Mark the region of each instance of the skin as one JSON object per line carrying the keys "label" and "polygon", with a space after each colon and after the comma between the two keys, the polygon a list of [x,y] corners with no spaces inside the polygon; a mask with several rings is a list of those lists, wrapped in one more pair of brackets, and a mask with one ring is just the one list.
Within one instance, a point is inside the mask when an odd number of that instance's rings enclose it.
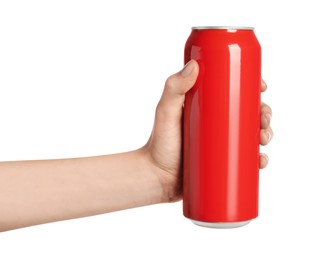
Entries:
{"label": "skin", "polygon": [[[182,112],[185,94],[195,83],[198,73],[198,64],[194,61],[190,61],[183,70],[169,77],[166,82],[162,96],[157,106],[153,130],[147,143],[139,149],[123,153],[91,157],[67,159],[28,161],[0,162],[0,231],[5,231],[45,223],[94,215],[153,204],[177,201],[182,198],[181,179]],[[268,144],[273,135],[270,123],[272,112],[269,106],[262,102],[261,109],[261,121],[260,144],[264,145]],[[260,168],[266,168],[268,161],[268,155],[260,154]],[[267,87],[264,81],[261,81],[261,92],[265,91]]]}

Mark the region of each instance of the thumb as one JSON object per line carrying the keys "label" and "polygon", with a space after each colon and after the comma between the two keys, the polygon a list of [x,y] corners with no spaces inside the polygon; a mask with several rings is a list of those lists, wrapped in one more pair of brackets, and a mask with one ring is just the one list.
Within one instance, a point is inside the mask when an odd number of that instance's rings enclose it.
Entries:
{"label": "thumb", "polygon": [[[157,109],[157,113],[163,114],[166,117],[180,119],[181,114],[186,92],[190,90],[193,86],[196,80],[198,75],[199,69],[198,63],[194,60],[190,60],[184,67],[181,71],[169,77],[166,81],[163,93],[158,105]],[[177,118],[175,117],[180,116]]]}

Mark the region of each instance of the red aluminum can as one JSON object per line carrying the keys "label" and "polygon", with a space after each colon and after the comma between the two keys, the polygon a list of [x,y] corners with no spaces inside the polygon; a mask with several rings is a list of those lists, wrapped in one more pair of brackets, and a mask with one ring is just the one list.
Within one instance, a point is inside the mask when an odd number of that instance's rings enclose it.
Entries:
{"label": "red aluminum can", "polygon": [[254,29],[249,27],[193,27],[185,47],[185,63],[192,59],[196,60],[199,65],[199,75],[193,88],[186,94],[184,106],[183,137],[183,206],[184,216],[190,219],[196,224],[207,227],[226,228],[238,227],[247,224],[258,215],[259,146],[260,138],[260,96],[261,74],[261,47],[254,33]]}

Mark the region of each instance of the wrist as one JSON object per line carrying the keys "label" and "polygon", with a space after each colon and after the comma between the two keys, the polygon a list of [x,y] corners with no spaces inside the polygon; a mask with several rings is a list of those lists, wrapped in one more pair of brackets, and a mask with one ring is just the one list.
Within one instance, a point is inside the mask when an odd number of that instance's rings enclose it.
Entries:
{"label": "wrist", "polygon": [[156,182],[160,190],[161,190],[159,198],[157,199],[158,203],[163,203],[174,202],[180,200],[182,191],[181,182],[181,175],[176,176],[176,174],[172,173],[168,170],[164,169],[161,165],[157,163],[152,154],[151,148],[146,146],[145,146],[137,150],[143,162],[141,165],[144,165],[143,170],[145,171],[145,175],[152,179],[152,181]]}
{"label": "wrist", "polygon": [[149,205],[161,203],[163,202],[163,187],[159,179],[157,174],[155,172],[154,166],[149,162],[148,155],[144,148],[141,148],[130,152],[134,161],[135,166],[131,165],[136,169],[131,169],[135,174],[136,182],[135,184],[137,187],[141,196],[141,200],[143,200],[142,205]]}

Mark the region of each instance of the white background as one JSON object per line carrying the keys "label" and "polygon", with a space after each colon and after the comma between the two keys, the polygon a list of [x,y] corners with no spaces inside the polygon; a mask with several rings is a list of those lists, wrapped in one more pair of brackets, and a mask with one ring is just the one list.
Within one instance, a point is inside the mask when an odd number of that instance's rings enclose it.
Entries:
{"label": "white background", "polygon": [[260,186],[260,216],[250,224],[242,228],[230,230],[220,230],[197,227],[183,217],[181,203],[157,205],[75,220],[67,221],[0,233],[0,259],[228,259],[291,259],[319,259],[318,238],[319,227],[318,134],[318,75],[319,45],[318,28],[319,20],[315,1],[247,1],[228,0],[212,1],[197,0],[171,1],[121,0],[113,1],[33,1],[0,1],[0,161],[88,156],[126,151],[140,147],[146,142],[151,131],[155,107],[160,97],[166,77],[180,69],[183,63],[183,47],[193,25],[247,25],[256,27],[255,32],[263,48],[263,76],[270,88],[261,98],[272,106],[274,114],[272,124],[275,134],[272,144],[261,149],[271,157],[269,167],[261,171]]}

